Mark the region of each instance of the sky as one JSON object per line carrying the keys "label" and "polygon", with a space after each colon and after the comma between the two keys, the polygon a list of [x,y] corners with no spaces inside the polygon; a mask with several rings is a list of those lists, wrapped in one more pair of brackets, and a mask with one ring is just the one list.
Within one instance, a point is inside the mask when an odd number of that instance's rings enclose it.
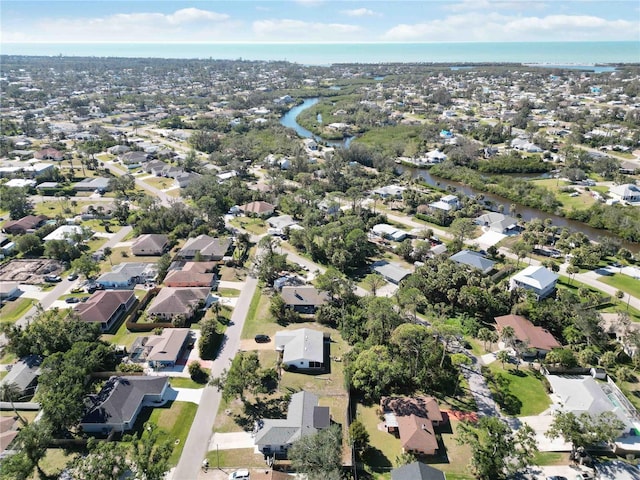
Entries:
{"label": "sky", "polygon": [[111,0],[94,1],[36,0],[3,0],[0,4],[0,42],[5,43],[70,43],[139,42],[162,43],[195,42],[297,43],[426,42],[519,42],[572,41],[640,41],[640,3],[636,0],[603,1],[597,0],[378,0],[356,1],[330,0],[250,0],[204,1],[143,0],[133,1]]}

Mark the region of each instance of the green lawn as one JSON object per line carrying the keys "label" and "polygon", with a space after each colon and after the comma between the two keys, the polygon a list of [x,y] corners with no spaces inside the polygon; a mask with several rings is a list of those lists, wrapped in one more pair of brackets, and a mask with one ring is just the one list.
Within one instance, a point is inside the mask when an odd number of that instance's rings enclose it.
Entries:
{"label": "green lawn", "polygon": [[144,333],[135,333],[129,332],[126,327],[126,323],[124,320],[115,334],[102,334],[101,339],[114,345],[125,345],[129,350],[133,343],[138,336],[144,335]]}
{"label": "green lawn", "polygon": [[29,478],[33,480],[47,480],[53,478],[57,478],[70,462],[79,455],[77,452],[69,451],[59,448],[50,448],[46,450],[44,458],[39,462],[42,470],[46,476],[41,476],[35,468],[33,472]]}
{"label": "green lawn", "polygon": [[179,459],[198,407],[197,405],[189,402],[177,402],[173,401],[168,407],[158,408],[154,408],[149,418],[152,423],[154,423],[166,433],[161,436],[160,440],[168,438],[177,441],[170,459],[170,466],[176,465]]}
{"label": "green lawn", "polygon": [[569,462],[569,457],[568,453],[550,452],[538,452],[534,458],[534,464],[542,466],[561,465],[567,465]]}
{"label": "green lawn", "polygon": [[621,274],[615,274],[611,276],[602,276],[598,278],[598,282],[599,281],[615,288],[629,294],[634,297],[640,298],[640,280],[631,277],[627,275]]}
{"label": "green lawn", "polygon": [[230,223],[234,226],[238,228],[243,229],[250,233],[259,235],[267,232],[267,226],[264,220],[258,218],[244,217],[237,217],[232,219]]}
{"label": "green lawn", "polygon": [[240,295],[241,291],[236,289],[230,288],[218,288],[217,292],[220,296],[225,297],[237,297]]}
{"label": "green lawn", "polygon": [[146,178],[142,181],[147,184],[153,187],[161,190],[170,188],[175,186],[175,182],[172,178],[157,177],[152,178]]}
{"label": "green lawn", "polygon": [[541,379],[536,377],[535,373],[527,367],[520,367],[518,371],[513,365],[506,364],[504,369],[499,361],[494,361],[487,367],[494,376],[495,381],[489,381],[489,385],[504,413],[516,416],[526,416],[537,415],[544,411],[550,406],[551,402]]}
{"label": "green lawn", "polygon": [[19,298],[5,303],[0,310],[0,322],[9,322],[13,323],[19,319],[32,307],[36,300],[29,298]]}
{"label": "green lawn", "polygon": [[217,468],[219,465],[221,469],[228,469],[227,474],[236,468],[265,468],[265,462],[262,455],[256,455],[253,448],[247,449],[215,450],[208,452],[206,457],[209,462],[210,468]]}
{"label": "green lawn", "polygon": [[170,377],[170,383],[173,388],[180,388],[199,389],[203,389],[204,385],[194,382],[191,378],[181,377]]}
{"label": "green lawn", "polygon": [[256,334],[261,333],[271,335],[281,328],[278,324],[274,322],[269,310],[270,302],[270,298],[262,293],[261,289],[257,288],[251,301],[249,309],[243,328],[241,338],[245,339],[249,338],[253,338]]}

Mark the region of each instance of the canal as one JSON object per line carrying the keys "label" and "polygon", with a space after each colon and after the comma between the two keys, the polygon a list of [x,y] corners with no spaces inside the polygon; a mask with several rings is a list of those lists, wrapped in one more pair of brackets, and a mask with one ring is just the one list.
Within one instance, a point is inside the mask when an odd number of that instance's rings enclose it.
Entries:
{"label": "canal", "polygon": [[[621,246],[635,253],[640,252],[640,244],[628,242],[605,230],[597,229],[580,222],[574,221],[561,216],[550,214],[534,208],[527,207],[500,196],[486,192],[479,191],[469,186],[456,182],[431,175],[427,169],[407,167],[399,165],[395,168],[400,174],[406,171],[410,171],[413,178],[419,178],[427,184],[439,188],[463,193],[468,196],[484,195],[485,202],[489,202],[494,209],[503,204],[505,213],[509,213],[509,209],[512,204],[516,206],[516,214],[526,221],[536,218],[544,219],[549,218],[556,227],[565,227],[571,231],[582,232],[589,238],[596,241],[603,237],[608,237],[620,242]],[[331,141],[323,139],[298,124],[296,120],[297,116],[303,111],[318,103],[319,98],[305,99],[303,103],[292,108],[280,119],[280,123],[284,126],[295,130],[301,137],[310,138],[333,147],[348,147],[354,137],[348,137],[342,141]]]}

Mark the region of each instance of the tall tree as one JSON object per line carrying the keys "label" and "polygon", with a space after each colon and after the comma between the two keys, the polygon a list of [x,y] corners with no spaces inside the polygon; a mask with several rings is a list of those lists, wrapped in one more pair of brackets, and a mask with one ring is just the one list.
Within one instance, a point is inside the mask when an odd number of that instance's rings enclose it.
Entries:
{"label": "tall tree", "polygon": [[525,424],[514,433],[507,423],[496,417],[481,417],[477,423],[461,422],[459,426],[459,437],[457,441],[461,445],[469,445],[472,452],[471,464],[476,477],[480,480],[503,480],[532,464],[534,455],[537,451],[534,431],[529,425]]}
{"label": "tall tree", "polygon": [[309,480],[338,480],[342,477],[340,473],[341,467],[341,451],[342,439],[341,430],[339,425],[332,425],[331,427],[321,430],[314,434],[305,436],[293,443],[288,452],[288,456],[292,464],[296,471],[306,473]]}
{"label": "tall tree", "polygon": [[72,477],[77,480],[112,480],[121,478],[128,469],[127,454],[127,450],[125,446],[122,442],[112,442],[96,440],[95,437],[89,437],[87,446],[89,451],[87,455],[79,456],[72,464],[70,470]]}
{"label": "tall tree", "polygon": [[162,480],[169,469],[169,460],[173,452],[174,444],[172,439],[166,438],[163,431],[158,428],[155,424],[148,422],[143,425],[142,433],[131,436],[125,436],[123,440],[131,443],[130,456],[135,470],[145,480]]}
{"label": "tall tree", "polygon": [[92,258],[91,254],[86,253],[71,262],[71,265],[74,270],[88,279],[100,272],[100,266],[98,262]]}
{"label": "tall tree", "polygon": [[604,412],[598,415],[593,416],[585,412],[578,415],[572,412],[557,411],[554,415],[552,423],[547,431],[546,436],[552,439],[561,437],[567,442],[572,444],[572,448],[575,452],[580,447],[585,448],[597,445],[603,443],[611,443],[618,437],[624,428],[624,425],[613,412]]}

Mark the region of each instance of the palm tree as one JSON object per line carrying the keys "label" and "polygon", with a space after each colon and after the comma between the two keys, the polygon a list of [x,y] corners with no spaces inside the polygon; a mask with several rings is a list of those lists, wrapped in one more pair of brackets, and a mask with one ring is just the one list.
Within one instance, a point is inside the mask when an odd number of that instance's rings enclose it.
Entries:
{"label": "palm tree", "polygon": [[104,247],[103,251],[103,255],[107,258],[109,259],[110,265],[113,265],[111,260],[111,256],[113,252],[111,248],[109,247]]}
{"label": "palm tree", "polygon": [[10,402],[11,407],[18,418],[25,427],[27,422],[19,413],[17,409],[14,404],[15,401],[20,399],[22,392],[19,386],[14,382],[2,382],[0,385],[0,400]]}
{"label": "palm tree", "polygon": [[507,350],[500,350],[497,354],[496,356],[497,360],[501,362],[503,369],[504,367],[506,362],[508,362],[510,356]]}
{"label": "palm tree", "polygon": [[373,296],[376,296],[377,290],[386,284],[385,280],[380,274],[376,273],[368,274],[365,280],[367,285],[371,291]]}
{"label": "palm tree", "polygon": [[513,327],[509,326],[505,326],[502,330],[501,335],[501,340],[508,346],[512,346],[513,342],[515,339],[515,331]]}

